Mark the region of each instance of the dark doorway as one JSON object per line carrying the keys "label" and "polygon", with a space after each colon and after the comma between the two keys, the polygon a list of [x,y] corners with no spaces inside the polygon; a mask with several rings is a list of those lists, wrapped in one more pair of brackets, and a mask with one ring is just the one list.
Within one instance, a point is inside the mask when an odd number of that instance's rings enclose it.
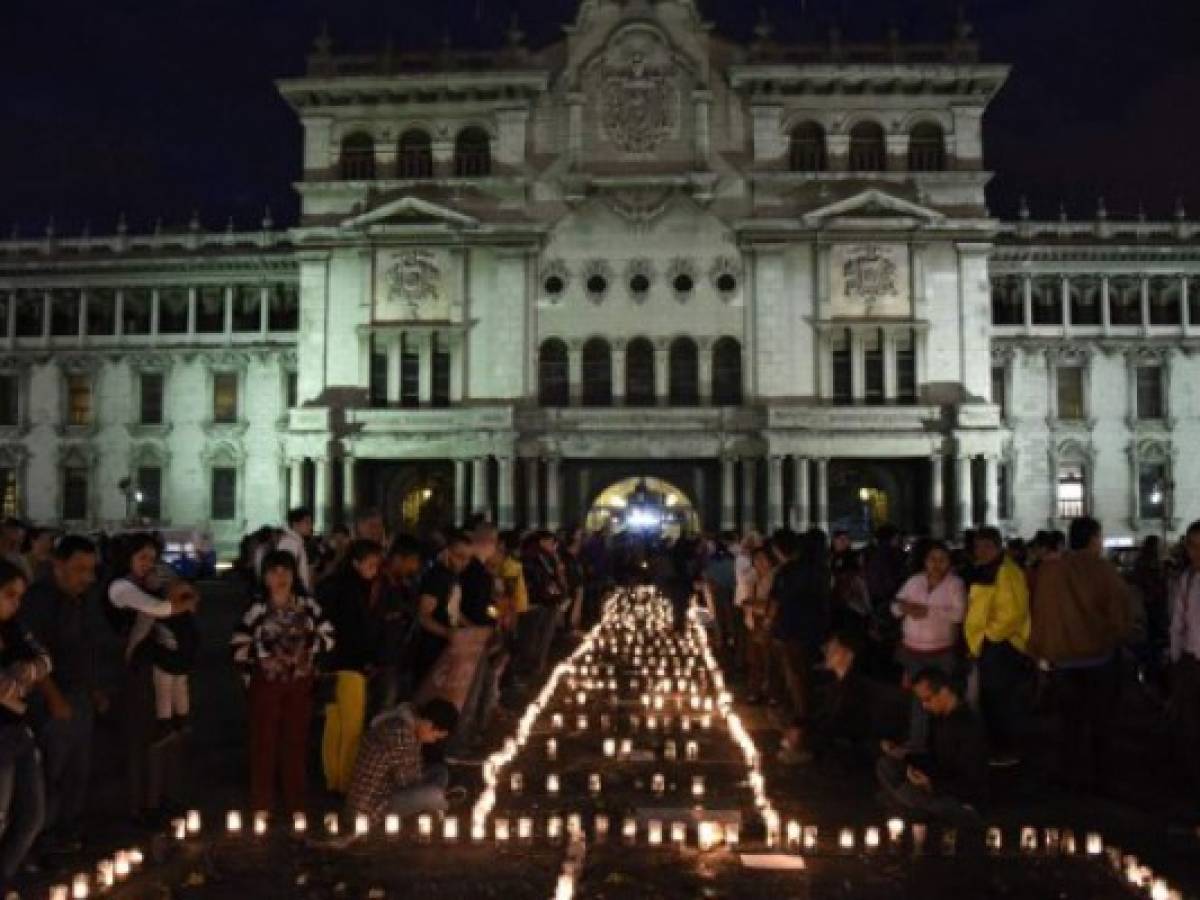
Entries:
{"label": "dark doorway", "polygon": [[922,459],[876,460],[831,460],[829,467],[829,517],[831,530],[844,529],[857,539],[863,540],[879,525],[889,522],[908,534],[929,534],[929,463]]}

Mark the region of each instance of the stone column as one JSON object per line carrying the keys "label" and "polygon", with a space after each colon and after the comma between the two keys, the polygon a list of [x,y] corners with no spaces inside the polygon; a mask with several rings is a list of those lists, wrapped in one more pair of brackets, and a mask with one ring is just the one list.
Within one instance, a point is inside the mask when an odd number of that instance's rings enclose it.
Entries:
{"label": "stone column", "polygon": [[472,495],[472,512],[477,515],[482,514],[490,518],[490,486],[488,476],[488,460],[487,456],[477,457],[473,460]]}
{"label": "stone column", "polygon": [[989,525],[998,525],[1000,520],[999,511],[999,495],[998,458],[994,455],[990,454],[985,457],[985,470],[986,474],[985,493],[986,502],[985,523]]}
{"label": "stone column", "polygon": [[612,350],[612,381],[613,405],[619,407],[624,405],[626,392],[626,345],[624,340],[613,341]]}
{"label": "stone column", "polygon": [[1030,334],[1032,329],[1033,319],[1032,284],[1032,277],[1026,274],[1022,279],[1023,324],[1026,334]]}
{"label": "stone column", "polygon": [[187,320],[186,331],[189,336],[194,336],[196,332],[197,290],[196,286],[190,286],[187,290]]}
{"label": "stone column", "polygon": [[944,468],[943,457],[941,453],[933,453],[930,458],[930,512],[929,516],[931,535],[935,538],[943,538],[945,533],[944,489]]}
{"label": "stone column", "polygon": [[880,336],[882,343],[881,347],[884,370],[884,399],[889,402],[895,401],[898,395],[898,374],[896,336],[892,330],[886,328]]}
{"label": "stone column", "polygon": [[581,406],[583,377],[582,364],[582,342],[572,339],[568,344],[569,401],[571,406]]}
{"label": "stone column", "polygon": [[1190,286],[1188,277],[1181,274],[1180,279],[1181,326],[1185,334],[1190,333],[1191,325],[1189,290]]}
{"label": "stone column", "polygon": [[343,457],[342,463],[343,467],[343,506],[345,513],[345,523],[352,524],[357,503],[355,475],[355,458],[348,455]]}
{"label": "stone column", "polygon": [[450,401],[452,405],[457,405],[462,403],[464,399],[465,340],[462,332],[454,332],[448,336],[450,359]]}
{"label": "stone column", "polygon": [[1108,337],[1111,333],[1110,285],[1110,280],[1108,275],[1105,274],[1100,276],[1100,288],[1101,322],[1104,335]]}
{"label": "stone column", "polygon": [[417,335],[419,354],[419,402],[421,407],[429,407],[432,403],[433,340],[433,334],[429,332],[424,332]]}
{"label": "stone column", "polygon": [[728,456],[723,456],[720,461],[722,478],[720,499],[721,509],[721,530],[726,531],[731,531],[735,529],[736,509],[735,484],[735,458]]}
{"label": "stone column", "polygon": [[1070,278],[1064,274],[1061,279],[1061,319],[1065,331],[1070,329],[1072,324],[1071,315],[1070,288]]}
{"label": "stone column", "polygon": [[330,464],[327,458],[316,458],[314,462],[315,471],[314,504],[314,530],[319,534],[325,533],[329,521],[330,503]]}
{"label": "stone column", "polygon": [[304,506],[304,487],[303,468],[304,460],[297,458],[290,461],[289,506],[289,510]]}
{"label": "stone column", "polygon": [[708,406],[712,404],[713,360],[713,339],[705,338],[698,341],[698,398],[701,406]]}
{"label": "stone column", "polygon": [[497,458],[498,498],[497,525],[503,529],[513,528],[514,523],[514,461],[512,456],[502,455]]}
{"label": "stone column", "polygon": [[665,342],[656,342],[654,355],[655,359],[655,393],[657,406],[665,406],[669,404],[669,349]]}
{"label": "stone column", "polygon": [[863,333],[853,329],[850,334],[851,380],[851,393],[853,401],[860,404],[865,399],[865,343]]}
{"label": "stone column", "polygon": [[398,406],[401,400],[402,343],[403,337],[399,333],[385,337],[385,352],[387,359],[386,397],[388,406]]}
{"label": "stone column", "polygon": [[560,482],[561,472],[561,459],[555,455],[547,459],[546,524],[547,528],[555,530],[561,526],[561,486]]}
{"label": "stone column", "polygon": [[971,472],[972,468],[972,458],[968,456],[960,456],[957,460],[958,518],[960,534],[973,526],[973,501]]}
{"label": "stone column", "polygon": [[807,457],[798,456],[793,458],[794,484],[794,505],[793,528],[798,531],[807,530],[810,526],[810,472],[809,461]]}
{"label": "stone column", "polygon": [[1140,280],[1140,322],[1143,335],[1149,335],[1151,320],[1150,303],[1150,279],[1143,275]]}
{"label": "stone column", "polygon": [[828,495],[828,469],[829,459],[819,457],[816,461],[817,473],[816,496],[816,526],[827,532],[829,528]]}
{"label": "stone column", "polygon": [[756,459],[747,457],[742,459],[742,527],[744,533],[757,528],[755,496],[756,496]]}
{"label": "stone column", "polygon": [[784,512],[783,483],[783,458],[777,455],[771,455],[768,460],[768,528],[772,530],[782,527],[785,523]]}
{"label": "stone column", "polygon": [[534,528],[540,525],[539,478],[539,462],[537,457],[527,457],[525,461],[526,516],[525,525],[530,528]]}
{"label": "stone column", "polygon": [[454,525],[460,527],[465,523],[467,508],[467,461],[462,458],[453,460],[455,480],[454,485],[454,502],[455,518]]}

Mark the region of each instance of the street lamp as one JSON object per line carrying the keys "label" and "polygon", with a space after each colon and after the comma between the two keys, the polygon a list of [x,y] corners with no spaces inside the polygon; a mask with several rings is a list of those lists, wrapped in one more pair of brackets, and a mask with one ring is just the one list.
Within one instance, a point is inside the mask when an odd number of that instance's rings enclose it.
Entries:
{"label": "street lamp", "polygon": [[870,510],[871,490],[865,486],[862,486],[858,493],[859,498],[862,505],[864,536],[864,540],[869,541],[871,536],[871,523]]}

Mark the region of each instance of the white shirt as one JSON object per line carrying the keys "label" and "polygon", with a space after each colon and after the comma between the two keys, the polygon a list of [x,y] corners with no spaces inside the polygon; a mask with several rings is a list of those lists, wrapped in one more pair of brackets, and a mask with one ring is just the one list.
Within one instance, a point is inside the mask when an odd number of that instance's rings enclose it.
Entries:
{"label": "white shirt", "polygon": [[[925,573],[919,573],[909,578],[901,588],[892,609],[894,615],[903,616],[903,642],[905,647],[924,653],[928,653],[951,649],[956,645],[961,624],[965,618],[966,594],[964,584],[958,576],[948,573],[931,592]],[[928,614],[920,619],[904,614],[901,602],[919,605],[928,608]]]}
{"label": "white shirt", "polygon": [[757,580],[757,573],[753,565],[751,553],[738,552],[735,558],[735,576],[736,582],[734,602],[736,606],[741,606],[753,599],[755,591],[755,584]]}
{"label": "white shirt", "polygon": [[301,581],[307,593],[312,594],[311,576],[306,552],[304,539],[297,533],[289,529],[284,529],[276,544],[276,549],[291,553],[295,557]]}
{"label": "white shirt", "polygon": [[1173,662],[1178,662],[1185,653],[1200,661],[1200,572],[1193,568],[1188,568],[1174,581],[1170,595],[1171,611],[1170,642],[1170,657]]}
{"label": "white shirt", "polygon": [[110,585],[108,593],[110,601],[115,608],[132,610],[137,613],[126,648],[126,659],[130,657],[133,651],[152,630],[157,620],[170,617],[174,611],[170,601],[155,596],[145,591],[128,578],[119,578]]}

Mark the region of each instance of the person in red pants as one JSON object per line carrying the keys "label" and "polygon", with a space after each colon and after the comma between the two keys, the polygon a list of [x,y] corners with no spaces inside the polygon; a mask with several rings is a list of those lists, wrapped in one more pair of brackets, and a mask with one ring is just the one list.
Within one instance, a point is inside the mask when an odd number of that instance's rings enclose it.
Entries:
{"label": "person in red pants", "polygon": [[286,812],[305,810],[307,741],[313,702],[314,678],[320,658],[329,653],[334,645],[334,631],[317,602],[303,594],[294,556],[287,551],[271,551],[262,561],[261,589],[232,635],[233,657],[247,685],[250,741],[250,799],[254,811],[273,812],[278,780]]}

